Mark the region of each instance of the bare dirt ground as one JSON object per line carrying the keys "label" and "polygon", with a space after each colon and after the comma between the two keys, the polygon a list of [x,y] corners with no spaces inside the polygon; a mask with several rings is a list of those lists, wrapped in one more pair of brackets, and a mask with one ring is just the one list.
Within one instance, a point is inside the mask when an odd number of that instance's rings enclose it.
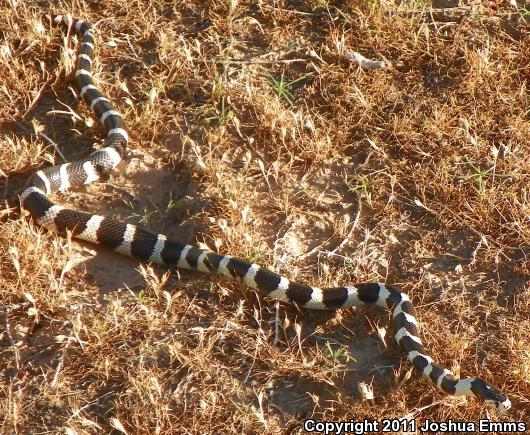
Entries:
{"label": "bare dirt ground", "polygon": [[[491,1],[468,4],[453,10],[434,10],[426,2],[268,1],[111,1],[99,2],[0,1],[0,303],[0,433],[301,433],[303,419],[333,420],[397,418],[471,421],[526,422],[530,431],[530,52],[529,5]],[[98,85],[125,117],[132,141],[126,161],[108,182],[55,196],[61,204],[141,224],[175,238],[260,263],[295,279],[321,286],[378,281],[399,285],[415,303],[424,341],[434,359],[462,377],[480,376],[504,390],[514,407],[502,415],[473,399],[447,397],[413,371],[392,340],[387,313],[371,308],[324,313],[307,311],[266,299],[238,283],[196,273],[153,267],[43,231],[20,210],[16,195],[31,172],[51,164],[80,157],[100,145],[104,134],[70,84],[77,45],[41,16],[48,11],[78,16],[95,24]],[[348,57],[353,52],[387,63],[385,69],[363,70]],[[360,391],[372,390],[373,400]]]}

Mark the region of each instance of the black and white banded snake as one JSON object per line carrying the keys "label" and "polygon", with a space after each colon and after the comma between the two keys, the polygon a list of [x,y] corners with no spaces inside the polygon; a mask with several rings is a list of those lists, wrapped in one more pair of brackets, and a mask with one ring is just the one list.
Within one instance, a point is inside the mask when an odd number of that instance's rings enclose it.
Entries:
{"label": "black and white banded snake", "polygon": [[319,288],[297,283],[255,264],[167,239],[163,234],[156,234],[137,226],[96,215],[65,208],[52,202],[48,197],[52,193],[91,183],[107,176],[123,159],[128,141],[128,135],[121,116],[95,86],[92,77],[94,46],[93,32],[89,24],[79,19],[55,16],[51,19],[54,24],[73,29],[79,34],[81,40],[75,73],[75,83],[81,97],[94,113],[107,131],[104,146],[86,157],[72,162],[49,167],[34,173],[21,195],[21,204],[38,224],[61,235],[69,233],[75,238],[91,242],[142,261],[220,275],[238,280],[270,297],[311,309],[335,309],[367,304],[374,304],[390,311],[394,330],[394,338],[406,357],[419,372],[446,394],[474,396],[502,411],[511,407],[510,400],[498,389],[480,378],[455,379],[452,373],[436,363],[427,354],[418,335],[418,326],[414,314],[414,309],[407,295],[394,287],[378,283],[365,283],[333,288]]}

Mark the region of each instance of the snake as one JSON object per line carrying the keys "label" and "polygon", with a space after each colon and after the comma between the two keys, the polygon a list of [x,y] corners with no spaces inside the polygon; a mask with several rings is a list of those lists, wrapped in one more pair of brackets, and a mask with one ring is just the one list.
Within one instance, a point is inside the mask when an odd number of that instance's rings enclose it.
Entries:
{"label": "snake", "polygon": [[79,44],[74,79],[80,98],[84,100],[107,132],[102,146],[87,156],[74,161],[41,169],[32,174],[20,195],[21,205],[38,225],[56,233],[93,243],[144,262],[218,275],[243,283],[268,297],[309,309],[332,310],[365,305],[374,305],[389,311],[393,330],[393,337],[405,357],[421,375],[446,394],[475,397],[498,410],[503,411],[512,407],[509,398],[497,388],[483,379],[476,377],[457,379],[452,372],[437,363],[428,355],[419,336],[418,326],[413,305],[407,295],[393,286],[380,283],[360,283],[341,287],[321,288],[299,283],[252,262],[200,248],[168,238],[164,234],[154,233],[142,227],[102,216],[63,207],[49,199],[50,194],[94,182],[108,176],[124,158],[129,139],[123,118],[96,86],[92,74],[95,44],[93,29],[89,23],[81,19],[63,15],[54,15],[49,17],[51,24],[78,35]]}

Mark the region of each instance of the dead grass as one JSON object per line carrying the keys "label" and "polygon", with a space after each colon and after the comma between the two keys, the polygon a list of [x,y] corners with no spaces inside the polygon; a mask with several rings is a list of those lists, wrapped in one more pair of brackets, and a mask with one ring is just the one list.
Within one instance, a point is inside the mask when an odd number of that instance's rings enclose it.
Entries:
{"label": "dead grass", "polygon": [[[289,1],[275,2],[232,1],[186,2],[109,0],[89,6],[79,1],[56,2],[53,11],[80,16],[97,24],[97,79],[125,117],[133,140],[128,163],[110,183],[60,196],[73,206],[144,224],[157,231],[270,266],[288,276],[320,285],[379,280],[400,285],[416,304],[424,338],[434,358],[463,376],[479,375],[504,389],[515,407],[502,417],[479,404],[443,396],[410,370],[389,338],[381,340],[377,328],[387,328],[387,314],[373,309],[316,314],[267,301],[235,283],[180,271],[155,269],[48,234],[17,213],[16,200],[1,211],[0,240],[1,346],[0,433],[299,433],[303,418],[334,420],[413,416],[417,419],[530,421],[530,164],[529,32],[520,22],[517,38],[507,34],[500,18],[509,6],[485,4],[482,17],[464,16],[447,23],[435,22],[406,6],[354,4],[350,2]],[[65,78],[72,70],[73,49],[41,18],[46,2],[12,0],[0,7],[0,88],[1,122],[0,170],[5,198],[13,200],[21,181],[33,171],[61,159],[43,135],[50,138],[70,160],[86,153],[101,137],[86,106],[78,103]],[[394,64],[391,69],[363,72],[345,58],[349,50]],[[373,403],[361,400],[359,383],[370,384],[375,396]],[[284,76],[291,101],[270,84]]]}

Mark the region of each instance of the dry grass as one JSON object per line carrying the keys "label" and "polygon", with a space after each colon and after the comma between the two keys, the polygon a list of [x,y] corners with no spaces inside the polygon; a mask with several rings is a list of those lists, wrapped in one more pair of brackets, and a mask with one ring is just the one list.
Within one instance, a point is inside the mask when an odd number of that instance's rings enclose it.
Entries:
{"label": "dry grass", "polygon": [[[97,79],[127,120],[132,139],[129,161],[110,183],[60,196],[61,202],[135,222],[182,239],[265,264],[293,278],[321,285],[380,280],[401,286],[415,302],[425,341],[434,358],[463,376],[480,375],[504,389],[515,405],[504,417],[488,410],[479,402],[445,397],[413,373],[391,340],[381,341],[376,328],[387,328],[387,314],[373,309],[316,314],[266,300],[235,283],[191,273],[150,267],[45,233],[17,211],[16,202],[0,211],[0,319],[0,433],[271,433],[299,431],[303,417],[332,420],[412,416],[422,419],[530,421],[530,168],[528,157],[530,138],[530,35],[522,22],[510,36],[502,19],[509,5],[487,3],[481,16],[461,16],[445,24],[413,11],[416,5],[386,5],[333,1],[151,1],[110,0],[89,6],[70,0],[54,3],[53,11],[75,15],[97,24]],[[84,104],[79,104],[67,83],[76,46],[65,42],[41,17],[47,2],[10,0],[0,6],[0,101],[2,193],[9,199],[33,170],[62,160],[43,135],[54,141],[69,160],[84,154],[103,137]],[[349,51],[392,62],[393,68],[364,72],[345,58]],[[292,98],[279,97],[271,83],[283,76]],[[374,389],[374,403],[362,400],[357,388],[363,382]]]}

